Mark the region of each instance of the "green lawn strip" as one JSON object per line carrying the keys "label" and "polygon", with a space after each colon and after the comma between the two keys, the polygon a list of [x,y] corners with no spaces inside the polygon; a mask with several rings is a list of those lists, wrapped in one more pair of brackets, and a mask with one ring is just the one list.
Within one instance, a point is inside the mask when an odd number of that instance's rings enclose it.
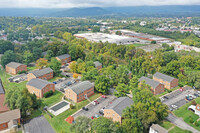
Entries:
{"label": "green lawn strip", "polygon": [[28,118],[29,119],[31,119],[42,115],[44,113],[42,112],[38,109],[35,110],[33,110],[31,114]]}
{"label": "green lawn strip", "polygon": [[[195,113],[189,110],[188,109],[188,108],[191,104],[191,102],[190,102],[186,104],[181,107],[177,110],[176,109],[173,113],[178,117],[184,118],[183,119],[184,121],[191,126],[200,131],[200,126],[198,126],[198,127],[190,122],[192,118],[193,121],[196,121],[199,117],[198,115],[194,114]],[[195,102],[200,103],[200,97],[194,100],[197,101]]]}
{"label": "green lawn strip", "polygon": [[136,47],[145,46],[149,44],[131,44],[134,45]]}
{"label": "green lawn strip", "polygon": [[60,92],[56,90],[53,95],[47,98],[43,98],[41,99],[42,101],[42,105],[44,106],[48,106],[49,107],[55,104],[56,102],[57,104],[60,100],[61,102],[61,100],[64,95],[65,94],[63,94]]}
{"label": "green lawn strip", "polygon": [[27,67],[28,72],[29,71],[32,71],[38,68],[35,67],[37,66],[30,66],[32,67]]}
{"label": "green lawn strip", "polygon": [[174,127],[171,131],[170,129],[169,133],[184,133],[185,130],[182,129],[176,126],[177,127]]}
{"label": "green lawn strip", "polygon": [[55,77],[53,78],[47,81],[52,82],[53,82],[61,78],[62,77]]}
{"label": "green lawn strip", "polygon": [[175,125],[173,124],[168,121],[163,121],[161,124],[161,126],[168,130],[169,129]]}
{"label": "green lawn strip", "polygon": [[[65,121],[65,119],[80,109],[84,106],[88,104],[90,102],[87,100],[85,100],[79,103],[75,104],[75,108],[74,109],[70,109],[64,112],[57,116],[53,116],[53,118],[51,118],[45,113],[44,115],[45,117],[53,128],[54,128],[55,131],[59,133],[63,132],[66,133],[64,132],[68,133],[71,131],[69,130],[71,125]],[[92,101],[98,98],[100,95],[99,93],[95,93],[95,94],[90,97],[89,97],[91,101]]]}

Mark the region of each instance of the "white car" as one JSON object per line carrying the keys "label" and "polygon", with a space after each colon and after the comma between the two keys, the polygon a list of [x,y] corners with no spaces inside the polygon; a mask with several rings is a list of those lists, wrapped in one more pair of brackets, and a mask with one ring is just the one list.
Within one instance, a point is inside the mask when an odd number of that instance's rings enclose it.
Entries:
{"label": "white car", "polygon": [[189,94],[189,96],[195,99],[196,98],[197,98],[195,95]]}
{"label": "white car", "polygon": [[165,99],[163,97],[160,99],[162,103],[163,101],[164,103]]}
{"label": "white car", "polygon": [[179,106],[173,105],[171,105],[172,108],[177,109],[178,107]]}

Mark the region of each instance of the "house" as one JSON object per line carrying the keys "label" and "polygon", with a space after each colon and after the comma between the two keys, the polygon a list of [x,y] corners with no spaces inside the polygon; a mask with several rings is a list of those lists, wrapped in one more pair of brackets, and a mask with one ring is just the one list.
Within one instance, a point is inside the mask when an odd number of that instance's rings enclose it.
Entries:
{"label": "house", "polygon": [[71,62],[71,56],[69,54],[65,54],[63,55],[58,56],[55,58],[59,61],[61,61],[61,64],[64,65],[70,62]]}
{"label": "house", "polygon": [[1,79],[0,80],[0,113],[2,113],[8,111],[9,111],[9,109],[7,105],[4,105],[5,99],[5,91],[3,87],[3,85]]}
{"label": "house", "polygon": [[168,130],[167,130],[159,125],[157,124],[152,124],[152,126],[150,128],[149,133],[168,133]]}
{"label": "house", "polygon": [[95,61],[94,64],[96,69],[97,68],[98,70],[102,69],[102,65],[99,61]]}
{"label": "house", "polygon": [[150,86],[151,86],[151,90],[154,95],[157,95],[162,93],[166,90],[164,90],[164,85],[159,82],[149,78],[145,77],[141,77],[139,80],[141,84],[142,81],[145,81],[146,84]]}
{"label": "house", "polygon": [[65,97],[70,100],[71,100],[76,103],[80,102],[84,100],[85,100],[86,96],[88,97],[94,94],[94,85],[89,81],[82,81],[84,82],[80,82],[71,86],[66,89],[65,90]]}
{"label": "house", "polygon": [[17,74],[19,72],[23,71],[27,71],[27,65],[22,64],[20,63],[14,62],[10,62],[10,63],[6,65],[6,72],[13,74]]}
{"label": "house", "polygon": [[187,108],[192,111],[197,115],[200,117],[200,105],[198,103],[195,107],[195,105],[191,105]]}
{"label": "house", "polygon": [[34,78],[38,78],[46,80],[52,79],[53,77],[53,70],[52,69],[48,67],[49,68],[46,68],[38,70],[33,71],[27,75],[28,81],[29,81]]}
{"label": "house", "polygon": [[38,98],[42,98],[47,91],[48,93],[51,89],[54,93],[55,91],[55,84],[52,83],[46,80],[41,79],[37,78],[33,78],[35,79],[31,79],[26,85],[27,88],[30,93],[35,94]]}
{"label": "house", "polygon": [[18,128],[18,124],[20,124],[20,120],[21,116],[20,111],[19,109],[14,109],[16,110],[9,111],[2,113],[0,113],[0,132],[3,130],[11,129],[10,130],[14,128]]}
{"label": "house", "polygon": [[133,103],[133,100],[128,97],[122,97],[118,98],[112,103],[104,109],[104,117],[109,118],[111,118],[113,121],[122,123],[122,118],[123,120],[122,115],[123,111],[126,107],[130,107]]}
{"label": "house", "polygon": [[178,79],[175,78],[161,73],[157,72],[153,75],[153,79],[163,84],[165,85],[163,86],[167,89],[171,89],[174,88],[178,86]]}

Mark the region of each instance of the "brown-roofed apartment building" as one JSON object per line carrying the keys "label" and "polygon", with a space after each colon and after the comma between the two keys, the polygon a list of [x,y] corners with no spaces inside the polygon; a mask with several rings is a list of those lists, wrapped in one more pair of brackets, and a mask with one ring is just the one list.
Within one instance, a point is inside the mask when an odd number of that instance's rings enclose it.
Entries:
{"label": "brown-roofed apartment building", "polygon": [[70,62],[71,62],[71,56],[69,54],[65,54],[63,55],[58,56],[55,58],[59,61],[61,61],[61,64],[64,65]]}
{"label": "brown-roofed apartment building", "polygon": [[159,82],[149,78],[145,77],[141,77],[139,80],[141,84],[142,81],[145,81],[145,84],[149,85],[150,87],[151,85],[151,90],[154,95],[157,95],[162,93],[166,90],[164,90],[164,85]]}
{"label": "brown-roofed apartment building", "polygon": [[27,65],[22,64],[20,63],[14,62],[10,62],[10,63],[6,65],[6,72],[13,74],[17,74],[19,72],[23,71],[27,71]]}
{"label": "brown-roofed apartment building", "polygon": [[3,85],[1,79],[0,80],[0,113],[2,113],[8,111],[9,111],[9,109],[7,105],[4,105],[5,99],[5,91],[3,87]]}
{"label": "brown-roofed apartment building", "polygon": [[98,61],[95,61],[94,63],[96,69],[97,67],[97,71],[98,70],[102,69],[102,64]]}
{"label": "brown-roofed apartment building", "polygon": [[16,110],[9,111],[2,113],[0,113],[0,131],[4,130],[9,129],[17,128],[18,126],[19,123],[20,125],[20,120],[21,116],[20,111],[19,109],[14,109]]}
{"label": "brown-roofed apartment building", "polygon": [[71,100],[76,103],[80,102],[84,100],[85,100],[85,95],[87,95],[87,97],[88,97],[94,94],[94,86],[91,82],[87,81],[82,81],[84,82],[80,82],[67,88],[66,90],[65,88],[65,97],[70,100]]}
{"label": "brown-roofed apartment building", "polygon": [[38,98],[42,98],[45,93],[50,91],[51,89],[54,93],[55,91],[55,84],[52,83],[45,80],[40,79],[36,78],[32,79],[26,84],[26,86],[27,88],[30,93],[35,94]]}
{"label": "brown-roofed apartment building", "polygon": [[48,67],[49,68],[46,68],[38,70],[33,71],[27,75],[28,81],[29,81],[34,78],[38,78],[46,80],[52,79],[53,77],[53,70],[52,69]]}
{"label": "brown-roofed apartment building", "polygon": [[163,84],[165,85],[163,86],[167,89],[171,89],[174,88],[178,86],[178,79],[172,77],[158,72],[157,72],[153,75],[153,79]]}
{"label": "brown-roofed apartment building", "polygon": [[104,117],[109,118],[111,118],[113,121],[122,123],[122,118],[123,120],[122,115],[123,111],[126,107],[130,107],[133,103],[133,100],[127,97],[121,97],[117,99],[107,107],[104,110]]}

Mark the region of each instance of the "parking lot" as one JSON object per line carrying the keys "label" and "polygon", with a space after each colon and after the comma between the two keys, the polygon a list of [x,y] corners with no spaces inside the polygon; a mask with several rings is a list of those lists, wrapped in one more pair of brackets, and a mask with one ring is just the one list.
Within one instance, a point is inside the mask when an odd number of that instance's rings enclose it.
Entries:
{"label": "parking lot", "polygon": [[85,116],[89,118],[91,118],[93,116],[97,115],[101,116],[101,114],[99,114],[99,112],[102,108],[106,107],[110,104],[112,104],[112,100],[113,101],[117,98],[114,96],[109,95],[106,99],[101,97],[97,100],[99,103],[100,104],[94,105],[91,103],[86,107],[88,107],[88,111],[82,110],[82,109],[77,113],[72,116],[76,119],[78,116]]}
{"label": "parking lot", "polygon": [[14,82],[19,83],[24,81],[27,80],[27,75],[28,74],[25,73],[15,76],[9,78],[10,83],[11,82]]}
{"label": "parking lot", "polygon": [[[179,90],[174,91],[166,95],[161,97],[161,101],[168,106],[170,110],[173,110],[178,108],[182,106],[188,102],[190,101],[186,100],[186,95],[192,95],[196,92],[193,88],[189,87],[183,87],[183,91]],[[175,108],[171,107],[175,105]]]}

